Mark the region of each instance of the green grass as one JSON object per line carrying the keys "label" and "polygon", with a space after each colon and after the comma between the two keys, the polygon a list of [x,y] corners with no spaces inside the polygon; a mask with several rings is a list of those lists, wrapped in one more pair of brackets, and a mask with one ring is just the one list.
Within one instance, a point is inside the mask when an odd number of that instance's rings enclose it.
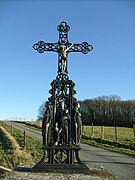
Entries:
{"label": "green grass", "polygon": [[30,121],[13,121],[19,123],[20,123],[24,125],[33,129],[40,130],[41,132],[42,126],[42,122]]}
{"label": "green grass", "polygon": [[[20,164],[21,163],[26,164],[30,164],[28,163],[32,162],[31,156],[25,151],[20,148],[17,147],[19,147],[17,143],[14,139],[8,132],[4,130],[0,127],[0,161],[1,159],[0,164],[1,165],[10,169],[11,169]],[[4,177],[7,173],[1,170],[0,171],[0,178]],[[12,142],[14,141],[14,143]]]}
{"label": "green grass", "polygon": [[[13,148],[12,150],[11,144],[7,139],[2,131],[0,129],[0,165],[2,165],[6,167],[11,168],[13,167],[11,163],[10,164],[10,160],[12,159],[12,154]],[[0,170],[0,179],[4,177],[7,173]]]}
{"label": "green grass", "polygon": [[0,128],[0,153],[1,151],[0,155],[1,163],[2,165],[7,167],[12,168],[12,164],[10,162],[13,152],[13,149],[11,145],[11,144],[10,140],[9,142],[5,135]]}
{"label": "green grass", "polygon": [[[11,168],[11,169],[15,167],[21,163],[26,164],[34,164],[40,160],[43,156],[43,150],[41,149],[42,145],[42,142],[40,142],[35,139],[28,136],[26,138],[26,146],[24,146],[24,134],[20,131],[14,128],[13,129],[13,133],[11,136],[11,138],[13,134],[13,136],[18,144],[19,144],[21,152],[25,153],[20,156],[16,151],[14,151],[13,145],[11,142],[3,132],[4,131],[0,130],[0,165],[5,166],[3,167]],[[7,132],[11,133],[11,126],[5,125],[5,123],[1,122],[0,121],[0,125],[5,128]],[[1,176],[3,176],[3,172],[1,172]]]}
{"label": "green grass", "polygon": [[[131,146],[134,146],[134,141],[133,128],[117,127],[118,141],[119,143],[124,144]],[[111,127],[105,126],[104,129],[104,140],[113,141],[115,141],[115,127]],[[83,135],[88,136],[86,137],[91,137],[92,133],[92,126],[84,126],[83,129]],[[101,126],[94,126],[94,135],[93,137],[97,139],[101,138]]]}
{"label": "green grass", "polygon": [[[25,146],[27,151],[31,153],[33,161],[36,162],[40,160],[42,158],[43,154],[43,150],[41,149],[42,147],[42,142],[39,141],[34,138],[30,137],[31,136],[26,136],[26,146]],[[20,147],[24,148],[24,136],[23,132],[20,131],[14,128],[13,129],[13,135],[20,146]],[[10,126],[7,126],[7,130],[10,130]]]}
{"label": "green grass", "polygon": [[101,127],[99,126],[94,126],[94,135],[92,138],[92,127],[90,126],[84,126],[83,129],[83,134],[81,142],[86,143],[90,145],[96,146],[99,147],[112,151],[117,152],[123,154],[129,155],[133,157],[135,157],[135,148],[134,139],[133,130],[132,128],[118,127],[117,128],[118,135],[118,139],[116,143],[115,136],[115,128],[113,127],[104,127],[104,139],[101,139]]}

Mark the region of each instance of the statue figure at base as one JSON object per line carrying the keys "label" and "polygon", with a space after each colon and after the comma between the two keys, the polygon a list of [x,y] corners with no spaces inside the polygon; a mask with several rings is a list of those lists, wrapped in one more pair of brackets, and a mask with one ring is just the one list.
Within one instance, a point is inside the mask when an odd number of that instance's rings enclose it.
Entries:
{"label": "statue figure at base", "polygon": [[74,130],[74,135],[73,139],[75,144],[78,145],[80,144],[80,140],[82,135],[82,124],[81,117],[80,108],[80,104],[77,102],[74,103],[73,116],[73,125],[74,123],[73,127],[75,131]]}
{"label": "statue figure at base", "polygon": [[69,118],[69,114],[66,104],[65,105],[64,101],[61,101],[58,105],[56,113],[56,126],[58,130],[58,143],[56,144],[68,144],[68,130]]}
{"label": "statue figure at base", "polygon": [[50,143],[50,139],[51,129],[51,124],[52,112],[51,107],[49,103],[49,101],[47,101],[45,105],[45,110],[44,117],[42,123],[42,129],[43,143],[44,144],[46,145]]}

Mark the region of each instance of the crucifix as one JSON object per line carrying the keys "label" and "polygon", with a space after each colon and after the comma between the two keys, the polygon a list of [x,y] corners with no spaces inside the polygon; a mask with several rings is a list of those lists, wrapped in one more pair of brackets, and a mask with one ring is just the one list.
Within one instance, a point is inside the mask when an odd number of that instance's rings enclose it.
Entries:
{"label": "crucifix", "polygon": [[81,44],[70,43],[68,40],[68,32],[70,29],[66,22],[61,22],[57,29],[59,32],[59,38],[58,42],[54,43],[47,43],[43,41],[39,41],[39,42],[34,44],[33,47],[36,50],[40,53],[43,53],[45,51],[50,51],[57,52],[58,54],[58,74],[57,78],[60,79],[68,79],[67,61],[68,57],[68,53],[73,52],[83,52],[81,53],[86,54],[93,49],[92,45],[90,45],[86,42],[84,42]]}
{"label": "crucifix", "polygon": [[[80,146],[79,146],[82,133],[81,128],[82,123],[81,120],[80,106],[79,103],[75,97],[76,91],[74,90],[75,84],[72,80],[69,80],[67,67],[68,53],[73,52],[81,52],[84,54],[86,54],[94,48],[86,42],[81,43],[83,44],[70,43],[68,39],[68,32],[70,29],[66,22],[61,22],[57,29],[59,32],[59,38],[58,42],[54,43],[47,43],[43,41],[38,41],[40,42],[34,44],[32,47],[40,53],[47,51],[58,52],[58,74],[56,78],[51,83],[51,88],[48,92],[52,95],[48,99],[46,106],[46,110],[44,116],[42,124],[43,147],[44,153],[42,160],[33,168],[36,170],[46,170],[50,168],[62,172],[67,169],[67,165],[74,165],[76,161],[80,164],[82,163],[79,157]],[[77,171],[78,165],[76,166],[69,166],[70,171]],[[52,165],[49,167],[48,164]],[[83,167],[82,165],[80,169]]]}

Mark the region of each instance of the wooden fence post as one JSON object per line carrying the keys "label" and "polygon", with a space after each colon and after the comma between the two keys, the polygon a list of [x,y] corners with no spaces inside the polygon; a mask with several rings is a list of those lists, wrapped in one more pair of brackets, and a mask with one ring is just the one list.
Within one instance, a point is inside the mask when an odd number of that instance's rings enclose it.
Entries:
{"label": "wooden fence post", "polygon": [[24,131],[24,147],[26,147],[26,131]]}
{"label": "wooden fence post", "polygon": [[133,124],[133,128],[134,140],[134,147],[135,145],[135,124]]}
{"label": "wooden fence post", "polygon": [[92,122],[92,126],[91,129],[92,127],[91,131],[92,133],[91,134],[91,138],[95,137],[94,136],[94,126]]}
{"label": "wooden fence post", "polygon": [[104,126],[102,124],[101,129],[101,139],[104,139]]}
{"label": "wooden fence post", "polygon": [[118,135],[117,126],[115,126],[115,140],[117,143],[118,139]]}
{"label": "wooden fence post", "polygon": [[82,125],[82,135],[84,135],[84,125]]}

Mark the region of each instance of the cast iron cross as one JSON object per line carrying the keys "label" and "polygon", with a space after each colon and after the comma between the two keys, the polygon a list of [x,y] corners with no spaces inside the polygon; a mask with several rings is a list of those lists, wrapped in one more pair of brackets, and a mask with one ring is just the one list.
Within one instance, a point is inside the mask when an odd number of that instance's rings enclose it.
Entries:
{"label": "cast iron cross", "polygon": [[54,43],[47,43],[43,41],[39,41],[39,42],[33,45],[33,48],[39,52],[39,53],[43,53],[45,51],[51,51],[58,52],[58,74],[57,78],[68,78],[67,63],[67,57],[69,52],[83,52],[81,53],[86,54],[93,49],[92,45],[90,45],[86,42],[84,42],[81,44],[73,44],[68,41],[68,32],[70,29],[66,22],[61,22],[59,26],[58,24],[57,30],[59,31],[59,38],[58,42]]}

